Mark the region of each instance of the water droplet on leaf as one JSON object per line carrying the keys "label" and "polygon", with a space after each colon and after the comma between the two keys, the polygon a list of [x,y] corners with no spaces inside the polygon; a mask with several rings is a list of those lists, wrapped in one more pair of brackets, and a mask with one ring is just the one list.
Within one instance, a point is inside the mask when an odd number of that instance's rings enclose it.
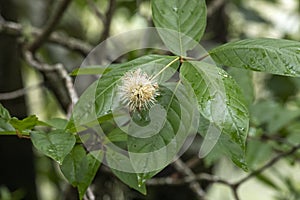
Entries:
{"label": "water droplet on leaf", "polygon": [[140,175],[137,175],[138,187],[142,187],[142,184],[143,186],[146,181],[147,180],[143,178],[145,177],[141,177]]}

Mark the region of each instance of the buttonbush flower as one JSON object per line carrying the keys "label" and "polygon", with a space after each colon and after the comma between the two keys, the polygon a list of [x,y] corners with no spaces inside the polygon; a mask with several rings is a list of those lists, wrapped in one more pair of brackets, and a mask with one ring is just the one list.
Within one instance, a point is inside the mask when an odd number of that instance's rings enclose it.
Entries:
{"label": "buttonbush flower", "polygon": [[137,70],[133,71],[126,72],[122,78],[122,82],[120,88],[121,101],[124,105],[128,106],[130,111],[134,111],[137,110],[139,111],[143,109],[148,109],[153,105],[154,105],[156,101],[155,97],[159,96],[158,89],[158,84],[151,79],[144,71],[143,73],[139,67]]}

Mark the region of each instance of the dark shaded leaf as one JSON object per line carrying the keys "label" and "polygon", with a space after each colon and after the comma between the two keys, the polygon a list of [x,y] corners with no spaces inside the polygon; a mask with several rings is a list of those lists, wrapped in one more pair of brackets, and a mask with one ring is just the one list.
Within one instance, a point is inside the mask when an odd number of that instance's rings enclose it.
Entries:
{"label": "dark shaded leaf", "polygon": [[92,182],[100,166],[101,162],[103,156],[102,151],[94,152],[98,155],[87,154],[81,145],[76,145],[72,150],[66,157],[63,162],[60,168],[61,168],[62,172],[70,184],[74,185],[73,186],[78,188],[79,195],[80,199],[82,199],[88,187]]}
{"label": "dark shaded leaf", "polygon": [[30,133],[30,137],[33,143],[33,144],[39,151],[55,160],[59,163],[61,164],[65,157],[72,149],[75,144],[76,140],[75,136],[72,134],[63,130],[54,130],[48,133],[40,131],[33,131]]}

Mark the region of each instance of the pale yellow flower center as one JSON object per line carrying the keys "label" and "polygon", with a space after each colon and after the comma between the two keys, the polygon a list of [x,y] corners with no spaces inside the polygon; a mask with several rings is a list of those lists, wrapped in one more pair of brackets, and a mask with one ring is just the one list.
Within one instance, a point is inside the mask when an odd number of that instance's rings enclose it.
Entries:
{"label": "pale yellow flower center", "polygon": [[120,88],[121,95],[121,99],[124,104],[128,106],[131,111],[136,110],[148,109],[148,108],[154,104],[155,104],[156,99],[154,98],[159,95],[157,91],[158,87],[157,83],[153,83],[146,73],[142,73],[140,69],[138,69],[135,71],[127,72],[122,79],[122,84]]}

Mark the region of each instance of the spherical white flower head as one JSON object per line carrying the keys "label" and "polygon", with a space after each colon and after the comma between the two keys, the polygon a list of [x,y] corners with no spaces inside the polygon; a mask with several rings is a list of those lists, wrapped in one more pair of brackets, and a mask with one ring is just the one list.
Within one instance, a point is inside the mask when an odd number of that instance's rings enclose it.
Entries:
{"label": "spherical white flower head", "polygon": [[143,109],[148,109],[153,105],[154,105],[156,101],[155,97],[159,96],[158,89],[158,84],[155,82],[151,80],[151,79],[145,72],[143,73],[140,68],[138,70],[126,72],[122,78],[122,85],[120,86],[120,90],[121,100],[124,105],[128,106],[130,111],[134,111],[137,110],[139,111]]}

